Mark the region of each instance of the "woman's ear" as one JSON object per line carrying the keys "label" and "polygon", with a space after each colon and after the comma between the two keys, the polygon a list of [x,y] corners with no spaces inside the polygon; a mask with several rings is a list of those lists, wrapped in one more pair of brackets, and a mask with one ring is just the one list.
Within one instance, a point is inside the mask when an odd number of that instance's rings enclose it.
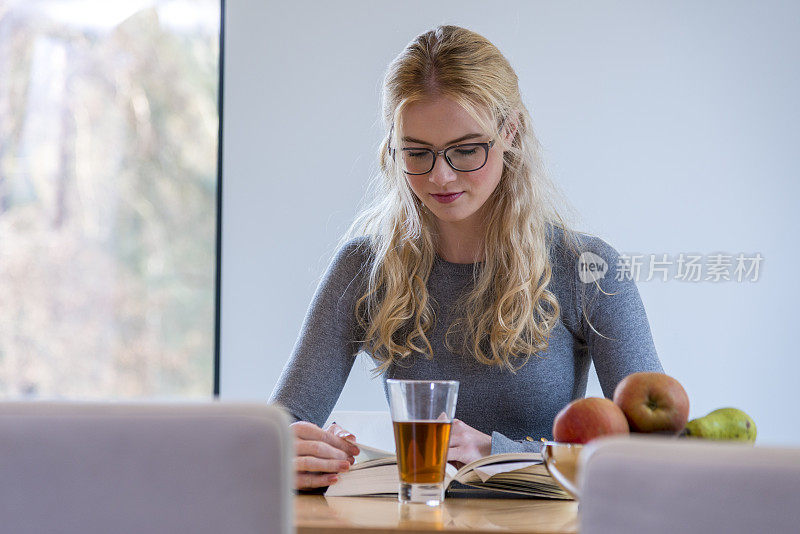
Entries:
{"label": "woman's ear", "polygon": [[519,127],[519,115],[516,111],[508,115],[509,116],[504,125],[503,133],[503,137],[506,142],[510,144],[516,135]]}

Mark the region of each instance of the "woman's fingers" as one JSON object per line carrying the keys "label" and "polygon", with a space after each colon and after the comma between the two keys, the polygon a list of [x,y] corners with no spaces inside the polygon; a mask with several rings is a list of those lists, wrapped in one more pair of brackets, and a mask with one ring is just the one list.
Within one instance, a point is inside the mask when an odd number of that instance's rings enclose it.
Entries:
{"label": "woman's fingers", "polygon": [[454,464],[459,468],[469,463],[482,457],[482,456],[478,451],[473,448],[467,448],[458,447],[454,448],[449,448],[447,456],[447,461]]}
{"label": "woman's fingers", "polygon": [[314,424],[306,421],[298,421],[290,425],[290,426],[296,438],[311,440],[319,440],[324,432],[321,428]]}
{"label": "woman's fingers", "polygon": [[467,425],[458,419],[453,419],[450,436],[449,445],[450,448],[456,447],[461,445],[464,435]]}
{"label": "woman's fingers", "polygon": [[323,442],[352,456],[358,455],[360,451],[353,443],[338,436],[331,432],[325,431],[312,423],[301,421],[291,424],[291,426],[296,438],[304,440]]}
{"label": "woman's fingers", "polygon": [[322,441],[315,441],[299,439],[295,443],[295,450],[296,456],[309,456],[324,459],[330,459],[347,461],[352,464],[354,457],[342,450]]}
{"label": "woman's fingers", "polygon": [[296,482],[295,484],[297,489],[308,489],[328,486],[336,482],[339,478],[334,474],[326,474],[302,472],[296,472]]}
{"label": "woman's fingers", "polygon": [[[359,448],[352,442],[355,441],[355,436],[340,427],[334,423],[327,431],[323,431],[323,436],[322,440],[331,445],[344,451],[353,456],[357,456],[360,452]],[[339,432],[339,435],[335,434],[334,431]]]}
{"label": "woman's fingers", "polygon": [[462,463],[463,465],[462,456],[463,456],[462,449],[458,447],[449,447],[447,454],[446,461],[450,463]]}
{"label": "woman's fingers", "polygon": [[341,438],[352,442],[356,441],[356,437],[352,433],[338,425],[338,424],[334,422],[325,429],[326,431],[335,435]]}
{"label": "woman's fingers", "polygon": [[310,422],[298,421],[290,425],[295,437],[295,457],[296,489],[307,489],[328,486],[338,481],[337,473],[347,471],[360,451],[350,440],[356,440],[353,435],[337,425],[333,425],[325,430]]}
{"label": "woman's fingers", "polygon": [[451,429],[450,441],[448,453],[448,460],[457,460],[466,463],[468,463],[491,453],[491,436],[481,432],[458,419],[454,419]]}
{"label": "woman's fingers", "polygon": [[467,464],[462,463],[464,462],[456,461],[452,461],[447,463],[450,463],[457,469],[463,468],[462,467]]}
{"label": "woman's fingers", "polygon": [[302,471],[313,472],[336,473],[349,470],[351,464],[348,460],[325,459],[309,456],[297,456],[294,461],[295,465],[295,471],[304,472]]}

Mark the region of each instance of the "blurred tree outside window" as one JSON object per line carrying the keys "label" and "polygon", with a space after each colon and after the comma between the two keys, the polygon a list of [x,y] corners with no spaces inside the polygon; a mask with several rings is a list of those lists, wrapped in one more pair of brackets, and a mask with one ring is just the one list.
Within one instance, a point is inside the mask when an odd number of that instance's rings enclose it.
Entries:
{"label": "blurred tree outside window", "polygon": [[216,259],[217,111],[220,6],[219,0],[0,0],[0,398],[150,398],[212,397],[214,374],[214,286]]}

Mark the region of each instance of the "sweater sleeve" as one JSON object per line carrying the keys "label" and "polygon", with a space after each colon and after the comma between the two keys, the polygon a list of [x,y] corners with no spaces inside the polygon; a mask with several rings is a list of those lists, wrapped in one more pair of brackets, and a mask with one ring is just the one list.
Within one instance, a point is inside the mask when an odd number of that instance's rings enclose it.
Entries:
{"label": "sweater sleeve", "polygon": [[606,263],[605,274],[595,281],[578,279],[578,301],[580,305],[581,330],[586,341],[604,396],[611,399],[618,383],[629,374],[642,371],[664,372],[656,351],[646,312],[633,276],[618,252],[601,238],[589,237],[586,242],[584,254],[591,254],[602,259]]}
{"label": "sweater sleeve", "polygon": [[365,290],[369,267],[367,261],[368,241],[364,238],[357,238],[348,242],[338,250],[322,278],[308,309],[290,358],[286,364],[269,400],[286,408],[295,421],[303,420],[322,426],[332,410],[344,386],[361,346],[361,336],[355,316],[355,303]]}
{"label": "sweater sleeve", "polygon": [[[611,399],[617,384],[629,374],[642,371],[663,372],[654,344],[646,312],[633,277],[620,260],[620,254],[611,246],[600,238],[581,235],[581,256],[572,256],[575,301],[579,318],[577,334],[586,345],[596,371],[604,396]],[[540,452],[541,442],[515,441],[497,432],[492,432],[491,453],[514,452]],[[602,271],[588,269],[584,266],[593,261]],[[585,269],[583,277],[580,272],[581,268]]]}
{"label": "sweater sleeve", "polygon": [[518,452],[541,452],[542,444],[540,441],[521,440],[517,442],[496,431],[491,434],[491,450],[490,454],[494,455],[494,454]]}

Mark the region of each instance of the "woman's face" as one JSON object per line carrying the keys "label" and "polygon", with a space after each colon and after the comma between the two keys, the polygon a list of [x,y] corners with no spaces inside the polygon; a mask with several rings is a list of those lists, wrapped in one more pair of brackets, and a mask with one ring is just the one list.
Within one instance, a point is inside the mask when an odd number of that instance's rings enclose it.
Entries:
{"label": "woman's face", "polygon": [[[487,163],[478,170],[470,172],[458,172],[448,165],[443,156],[436,158],[434,167],[429,173],[422,175],[405,175],[413,192],[440,221],[451,223],[463,222],[482,223],[482,208],[496,187],[502,174],[503,162],[502,149],[497,141],[489,151]],[[403,112],[403,135],[400,148],[429,148],[438,151],[456,144],[474,142],[487,142],[492,140],[482,133],[478,123],[459,105],[449,98],[437,96],[410,104]],[[459,194],[454,200],[442,195]]]}

